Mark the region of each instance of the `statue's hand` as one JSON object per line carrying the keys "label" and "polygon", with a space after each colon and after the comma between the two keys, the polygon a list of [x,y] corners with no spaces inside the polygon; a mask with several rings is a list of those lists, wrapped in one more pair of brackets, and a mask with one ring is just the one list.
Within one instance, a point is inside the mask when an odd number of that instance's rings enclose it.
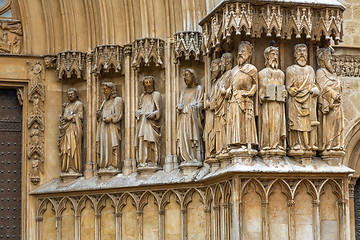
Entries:
{"label": "statue's hand", "polygon": [[313,87],[310,91],[310,93],[316,96],[320,95],[318,94],[320,93],[318,88],[317,87]]}
{"label": "statue's hand", "polygon": [[295,96],[297,93],[297,89],[294,87],[290,87],[288,90],[288,91],[291,96]]}
{"label": "statue's hand", "polygon": [[176,108],[180,114],[183,110],[184,108],[184,106],[182,104],[178,104]]}
{"label": "statue's hand", "polygon": [[283,90],[282,93],[282,98],[287,98],[287,90]]}
{"label": "statue's hand", "polygon": [[96,115],[96,116],[98,120],[101,116],[101,110],[97,110]]}
{"label": "statue's hand", "polygon": [[140,118],[141,114],[141,110],[137,110],[135,114],[135,118],[138,119]]}
{"label": "statue's hand", "polygon": [[105,123],[110,123],[112,121],[112,117],[104,117],[103,120]]}
{"label": "statue's hand", "polygon": [[153,119],[155,117],[156,113],[154,112],[149,112],[145,114],[145,117],[148,119]]}

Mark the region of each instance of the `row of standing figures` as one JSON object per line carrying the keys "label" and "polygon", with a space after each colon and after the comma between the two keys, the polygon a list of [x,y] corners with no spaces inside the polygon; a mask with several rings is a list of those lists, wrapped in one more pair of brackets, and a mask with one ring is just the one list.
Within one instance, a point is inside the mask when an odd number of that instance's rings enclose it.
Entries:
{"label": "row of standing figures", "polygon": [[[250,63],[254,49],[250,42],[243,41],[239,44],[235,67],[232,53],[224,53],[220,59],[216,59],[211,62],[211,90],[206,94],[194,70],[189,68],[183,70],[183,76],[186,86],[181,92],[176,108],[177,114],[177,153],[181,162],[180,167],[201,167],[204,159],[210,164],[215,164],[223,159],[236,158],[250,158],[258,154],[264,158],[278,158],[287,154],[296,158],[312,158],[318,151],[322,157],[338,157],[344,155],[343,142],[343,112],[341,104],[342,87],[331,63],[332,55],[332,48],[321,48],[316,52],[319,68],[316,73],[312,67],[307,65],[308,51],[306,44],[299,44],[294,47],[295,64],[288,67],[285,73],[279,69],[279,51],[277,47],[269,46],[264,50],[265,68],[258,72],[255,66]],[[145,76],[143,80],[144,93],[140,96],[139,107],[135,115],[137,121],[136,136],[137,162],[138,168],[159,168],[160,160],[160,129],[159,120],[162,115],[162,98],[160,93],[155,90],[155,79],[151,76]],[[103,82],[102,89],[105,97],[97,113],[98,124],[96,133],[97,159],[99,171],[118,171],[121,136],[119,130],[123,112],[123,100],[117,94],[114,82]],[[77,174],[82,173],[81,153],[83,105],[79,99],[77,90],[71,87],[67,92],[69,102],[63,105],[63,111],[60,117],[59,151],[62,164],[62,173]]]}

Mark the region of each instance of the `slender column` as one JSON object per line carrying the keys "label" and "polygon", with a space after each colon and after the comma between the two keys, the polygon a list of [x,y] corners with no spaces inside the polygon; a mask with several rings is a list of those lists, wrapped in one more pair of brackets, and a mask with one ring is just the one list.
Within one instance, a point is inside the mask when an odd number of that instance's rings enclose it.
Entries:
{"label": "slender column", "polygon": [[[130,110],[131,118],[131,142],[132,146],[135,146],[135,138],[138,136],[135,136],[136,125],[135,118],[135,113],[137,109],[138,105],[138,95],[139,97],[138,88],[138,75],[137,73],[134,69],[132,72],[131,85],[132,93],[131,112]],[[133,172],[136,172],[137,167],[136,169],[137,164],[136,159],[137,158],[136,154],[135,147],[131,147],[131,155]]]}
{"label": "slender column", "polygon": [[115,214],[116,220],[116,240],[121,240],[122,232],[122,214],[123,213],[119,212]]}
{"label": "slender column", "polygon": [[355,216],[354,195],[354,189],[358,178],[356,177],[352,177],[349,182],[349,187],[348,185],[349,191],[349,200],[348,209],[349,213],[348,213],[350,225],[349,229],[350,233],[349,232],[350,239],[355,239]]}
{"label": "slender column", "polygon": [[268,216],[269,216],[268,212],[269,204],[268,200],[263,200],[262,203],[263,222],[263,239],[265,240],[269,240],[269,223]]}
{"label": "slender column", "polygon": [[80,225],[81,227],[81,215],[77,214],[75,216],[75,240],[80,240],[81,238]]}
{"label": "slender column", "polygon": [[85,76],[87,83],[87,89],[86,94],[87,92],[86,101],[87,110],[86,117],[87,126],[86,133],[86,148],[87,150],[85,167],[84,174],[85,178],[88,179],[94,176],[94,166],[95,158],[93,158],[93,153],[95,150],[95,144],[92,136],[96,134],[93,124],[93,118],[97,116],[94,115],[94,110],[93,105],[96,100],[95,96],[93,94],[93,82],[92,69],[91,71],[92,65],[92,59],[93,53],[88,51],[86,58],[87,59],[86,64],[86,76]]}
{"label": "slender column", "polygon": [[233,204],[232,213],[232,224],[231,239],[237,240],[241,239],[240,230],[242,229],[242,225],[240,217],[241,215],[241,195],[240,197],[241,191],[240,192],[241,186],[241,181],[240,177],[235,177],[233,178],[232,191],[232,200]]}
{"label": "slender column", "polygon": [[56,216],[56,222],[57,236],[57,240],[61,240],[62,224],[61,225],[62,217],[60,216]]}
{"label": "slender column", "polygon": [[288,200],[289,216],[289,238],[290,240],[294,240],[295,238],[295,206],[295,202],[292,198],[291,200]]}
{"label": "slender column", "polygon": [[101,238],[101,215],[100,213],[96,213],[95,216],[95,240],[100,240]]}
{"label": "slender column", "polygon": [[211,208],[210,206],[206,206],[204,212],[205,210],[205,217],[206,223],[205,221],[206,234],[205,238],[206,240],[210,240],[211,238]]}
{"label": "slender column", "polygon": [[131,66],[131,59],[132,45],[128,44],[130,45],[125,45],[124,49],[125,59],[125,70],[124,68],[125,76],[125,94],[124,98],[125,110],[124,118],[125,118],[125,158],[123,168],[123,174],[126,176],[131,174],[133,170],[132,168],[132,164],[131,149],[135,147],[131,144],[131,129],[132,131],[131,124],[131,115],[133,114],[130,114],[131,110],[131,88],[130,90],[131,82],[131,75],[132,70],[130,64]]}
{"label": "slender column", "polygon": [[320,201],[318,200],[314,200],[313,203],[314,215],[315,231],[315,240],[320,240]]}
{"label": "slender column", "polygon": [[91,138],[91,162],[93,175],[95,175],[97,170],[97,155],[96,150],[97,152],[96,145],[96,140],[97,122],[97,118],[96,113],[99,107],[99,101],[100,97],[99,92],[99,78],[97,74],[93,73],[91,79],[92,80],[91,87],[92,100],[91,105],[92,110],[90,118],[91,126],[91,130],[92,132],[89,138]]}
{"label": "slender column", "polygon": [[222,228],[222,235],[223,233],[222,239],[225,240],[229,240],[230,238],[228,229],[229,227],[229,209],[230,205],[227,203],[223,203],[222,206],[223,216],[221,230]]}
{"label": "slender column", "polygon": [[339,212],[339,217],[340,215],[339,222],[339,228],[340,240],[347,240],[346,237],[346,210],[345,212],[346,201],[342,200],[338,202]]}
{"label": "slender column", "polygon": [[159,212],[159,239],[162,240],[166,240],[165,237],[165,209],[161,209]]}
{"label": "slender column", "polygon": [[36,216],[36,228],[37,226],[36,233],[36,240],[42,240],[41,237],[42,231],[43,217],[38,216],[37,218]]}
{"label": "slender column", "polygon": [[214,213],[215,224],[214,228],[215,226],[215,234],[214,238],[220,240],[221,238],[221,226],[220,211],[220,207],[217,203],[217,205],[214,205],[213,209]]}
{"label": "slender column", "polygon": [[177,132],[177,113],[175,107],[176,107],[179,95],[179,68],[178,64],[173,64],[171,65],[172,69],[172,85],[171,83],[172,89],[172,101],[171,106],[173,107],[171,124],[172,128],[172,135],[174,138],[172,146],[173,162],[173,168],[176,169],[178,168],[177,148],[176,144]]}
{"label": "slender column", "polygon": [[186,240],[188,239],[187,228],[187,209],[181,209],[181,224],[182,236],[182,240]]}
{"label": "slender column", "polygon": [[139,232],[138,238],[139,240],[143,240],[143,211],[138,211],[137,214],[137,221],[138,227],[137,229],[139,230],[138,234]]}

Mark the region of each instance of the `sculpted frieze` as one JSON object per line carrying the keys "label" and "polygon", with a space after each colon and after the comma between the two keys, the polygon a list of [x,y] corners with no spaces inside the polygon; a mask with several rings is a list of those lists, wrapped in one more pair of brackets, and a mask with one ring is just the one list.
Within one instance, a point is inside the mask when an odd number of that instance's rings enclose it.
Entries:
{"label": "sculpted frieze", "polygon": [[16,20],[11,20],[3,21],[5,20],[1,21],[0,22],[0,53],[5,53],[20,54],[22,49],[21,49],[23,34],[22,25],[20,21]]}
{"label": "sculpted frieze", "polygon": [[164,48],[165,44],[164,40],[157,38],[140,38],[142,39],[138,39],[133,42],[133,48],[132,52],[133,54],[132,67],[137,70],[140,70],[140,68],[142,64],[145,66],[149,66],[152,61],[156,66],[162,66],[164,62]]}
{"label": "sculpted frieze", "polygon": [[45,84],[43,71],[43,67],[38,61],[34,63],[28,61],[28,79],[30,79],[28,94],[28,113],[27,126],[28,130],[27,159],[31,162],[30,179],[32,183],[36,185],[40,180],[40,172],[43,171],[42,168],[44,161],[44,142],[45,119],[44,114],[45,92]]}
{"label": "sculpted frieze", "polygon": [[99,74],[102,70],[105,72],[109,72],[111,68],[112,69],[113,69],[115,73],[117,73],[121,71],[121,64],[123,52],[123,48],[119,45],[100,45],[95,48],[94,55],[93,59],[94,65],[92,70]]}
{"label": "sculpted frieze", "polygon": [[360,56],[356,55],[356,56],[345,55],[337,56],[333,55],[332,58],[332,64],[334,68],[335,73],[339,76],[344,77],[360,77]]}
{"label": "sculpted frieze", "polygon": [[182,31],[184,32],[179,32],[175,34],[174,33],[175,47],[175,60],[178,61],[183,55],[185,59],[186,60],[190,60],[190,56],[193,56],[195,60],[199,61],[200,59],[201,53],[202,35],[200,32],[192,31]]}
{"label": "sculpted frieze", "polygon": [[86,53],[81,52],[77,51],[65,51],[57,54],[57,61],[56,59],[58,79],[59,81],[63,79],[69,79],[73,77],[79,79],[83,78],[83,71],[85,70],[86,62]]}

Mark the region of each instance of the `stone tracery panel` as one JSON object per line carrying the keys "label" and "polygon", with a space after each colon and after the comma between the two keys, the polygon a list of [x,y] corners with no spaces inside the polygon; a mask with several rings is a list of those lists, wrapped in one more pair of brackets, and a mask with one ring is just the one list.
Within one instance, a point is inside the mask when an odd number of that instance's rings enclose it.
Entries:
{"label": "stone tracery panel", "polygon": [[63,79],[69,79],[73,77],[80,79],[84,78],[84,72],[86,65],[86,54],[82,52],[76,51],[65,51],[57,54],[57,58],[56,62],[57,68],[56,68],[58,76],[59,81]]}
{"label": "stone tracery panel", "polygon": [[186,60],[190,60],[190,57],[193,56],[195,60],[199,61],[200,60],[201,52],[202,39],[202,35],[200,32],[190,31],[182,31],[184,32],[179,32],[175,34],[174,33],[175,49],[175,64],[183,56]]}
{"label": "stone tracery panel", "polygon": [[145,66],[149,66],[151,62],[155,64],[157,66],[162,66],[164,63],[164,52],[165,44],[164,40],[157,38],[140,38],[142,39],[138,39],[133,42],[133,47],[132,51],[133,55],[132,66],[135,69],[139,71],[142,64]]}

